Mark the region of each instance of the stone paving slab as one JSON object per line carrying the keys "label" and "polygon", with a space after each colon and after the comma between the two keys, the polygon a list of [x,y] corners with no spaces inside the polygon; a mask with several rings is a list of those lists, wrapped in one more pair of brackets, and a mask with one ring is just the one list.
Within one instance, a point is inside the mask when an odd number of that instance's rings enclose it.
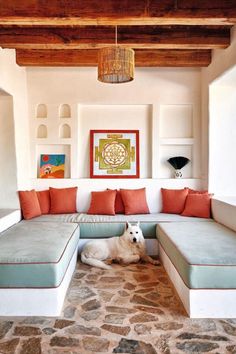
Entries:
{"label": "stone paving slab", "polygon": [[236,319],[189,319],[162,266],[154,266],[150,264],[134,264],[127,266],[115,264],[107,271],[85,265],[79,261],[67,294],[61,318],[30,317],[20,318],[0,318],[0,354],[92,354],[105,353],[158,354],[201,353],[236,354]]}

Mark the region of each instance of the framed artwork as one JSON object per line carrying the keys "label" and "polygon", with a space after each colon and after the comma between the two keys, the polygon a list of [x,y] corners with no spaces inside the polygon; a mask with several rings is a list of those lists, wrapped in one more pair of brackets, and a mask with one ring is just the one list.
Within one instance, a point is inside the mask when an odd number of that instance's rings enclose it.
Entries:
{"label": "framed artwork", "polygon": [[65,155],[63,154],[43,154],[41,155],[40,156],[40,166],[39,177],[42,178],[64,178],[65,170]]}
{"label": "framed artwork", "polygon": [[139,178],[139,130],[90,130],[90,178]]}

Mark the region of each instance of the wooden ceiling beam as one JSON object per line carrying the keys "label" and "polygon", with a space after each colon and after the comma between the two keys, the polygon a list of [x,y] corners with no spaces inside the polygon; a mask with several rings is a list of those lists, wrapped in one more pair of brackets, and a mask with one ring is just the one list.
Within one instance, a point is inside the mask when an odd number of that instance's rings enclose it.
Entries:
{"label": "wooden ceiling beam", "polygon": [[[136,26],[122,26],[118,28],[118,41],[119,45],[129,46],[133,48],[160,49],[164,49],[168,48],[175,49],[201,49],[226,48],[230,43],[230,26]],[[111,45],[115,43],[115,28],[108,26],[89,26],[61,28],[62,27],[52,27],[46,28],[38,27],[30,28],[11,26],[13,27],[0,27],[0,46],[4,48],[33,49],[93,49]]]}
{"label": "wooden ceiling beam", "polygon": [[[54,67],[55,66],[88,67],[97,66],[97,55],[98,51],[96,49],[86,50],[22,50],[18,49],[16,52],[16,61],[19,66],[39,66],[43,67],[48,66]],[[211,50],[143,50],[137,49],[135,52],[135,67],[198,67],[209,66],[211,59]]]}
{"label": "wooden ceiling beam", "polygon": [[49,26],[88,25],[208,25],[232,25],[236,23],[236,5],[235,0],[207,0],[203,1],[195,0],[101,0],[49,0],[0,0],[0,25],[25,25],[38,26],[36,25]]}

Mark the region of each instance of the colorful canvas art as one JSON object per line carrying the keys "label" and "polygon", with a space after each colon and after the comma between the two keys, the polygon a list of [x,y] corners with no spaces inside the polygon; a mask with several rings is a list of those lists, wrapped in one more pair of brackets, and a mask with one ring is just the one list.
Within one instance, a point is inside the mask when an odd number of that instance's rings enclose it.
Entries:
{"label": "colorful canvas art", "polygon": [[65,170],[65,155],[63,154],[43,154],[41,155],[40,156],[40,178],[64,178]]}
{"label": "colorful canvas art", "polygon": [[139,131],[135,130],[92,130],[90,133],[90,178],[139,178]]}

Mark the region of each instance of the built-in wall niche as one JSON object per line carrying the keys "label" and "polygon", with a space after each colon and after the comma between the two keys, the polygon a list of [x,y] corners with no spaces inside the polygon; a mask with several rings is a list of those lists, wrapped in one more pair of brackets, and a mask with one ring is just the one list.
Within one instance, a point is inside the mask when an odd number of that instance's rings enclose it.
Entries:
{"label": "built-in wall niche", "polygon": [[71,118],[71,108],[69,104],[61,104],[59,108],[59,117],[62,118]]}
{"label": "built-in wall niche", "polygon": [[106,104],[87,104],[85,105],[79,105],[79,131],[78,142],[79,160],[79,178],[90,178],[89,167],[90,146],[89,144],[90,130],[139,130],[140,150],[140,178],[152,178],[152,105],[144,104],[135,104],[131,105],[121,104],[116,104],[112,105]]}
{"label": "built-in wall niche", "polygon": [[182,105],[160,105],[160,138],[189,138],[193,138],[193,109],[192,105],[188,104]]}
{"label": "built-in wall niche", "polygon": [[46,104],[38,104],[36,107],[36,118],[47,118],[47,108]]}
{"label": "built-in wall niche", "polygon": [[42,124],[38,126],[37,131],[37,138],[42,139],[46,139],[47,137],[47,129],[46,125]]}
{"label": "built-in wall niche", "polygon": [[40,173],[40,157],[43,153],[43,155],[57,154],[59,155],[64,154],[65,156],[65,174],[64,178],[70,178],[71,176],[71,157],[70,159],[71,153],[71,148],[69,144],[59,144],[41,144],[36,146],[37,166],[37,176],[39,179]]}
{"label": "built-in wall niche", "polygon": [[65,139],[71,138],[71,129],[69,125],[67,124],[62,124],[59,129],[59,136],[60,138]]}
{"label": "built-in wall niche", "polygon": [[182,174],[182,178],[192,178],[192,165],[193,149],[192,145],[174,145],[170,144],[172,145],[164,145],[160,147],[160,158],[161,174],[161,178],[174,178],[174,169],[167,161],[169,158],[177,156],[182,156],[187,157],[190,161],[186,166],[181,169]]}
{"label": "built-in wall niche", "polygon": [[193,106],[190,104],[184,104],[174,105],[160,105],[159,126],[159,151],[160,155],[159,160],[159,166],[158,177],[163,178],[174,178],[174,171],[172,166],[167,161],[169,158],[177,156],[183,156],[189,158],[190,162],[181,170],[183,178],[193,178],[193,157],[194,141]]}

